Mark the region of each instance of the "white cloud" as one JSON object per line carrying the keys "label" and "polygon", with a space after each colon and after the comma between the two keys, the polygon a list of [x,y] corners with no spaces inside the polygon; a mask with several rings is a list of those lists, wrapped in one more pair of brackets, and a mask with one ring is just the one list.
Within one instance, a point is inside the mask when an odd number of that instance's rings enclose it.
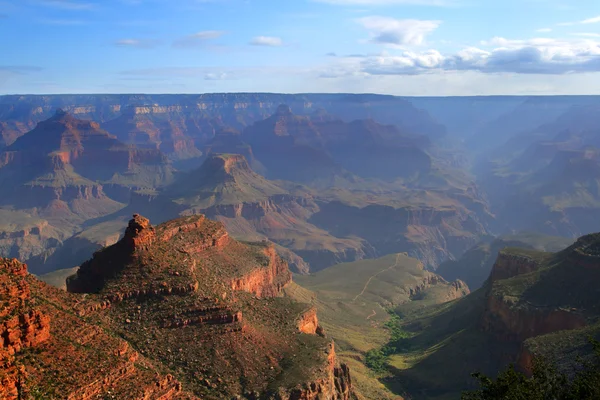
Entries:
{"label": "white cloud", "polygon": [[219,38],[225,34],[225,31],[211,30],[206,31],[201,31],[191,35],[186,36],[177,40],[173,42],[173,47],[184,48],[195,47],[204,45],[207,41]]}
{"label": "white cloud", "polygon": [[552,32],[552,29],[550,28],[540,28],[542,29],[537,29],[536,32],[541,33],[547,33]]}
{"label": "white cloud", "polygon": [[276,37],[262,36],[257,36],[259,37],[255,37],[248,43],[255,46],[259,46],[278,47],[283,45],[283,42],[281,38]]}
{"label": "white cloud", "polygon": [[402,5],[412,5],[435,6],[449,6],[454,4],[454,1],[448,0],[314,0],[312,1],[323,3],[331,4],[335,5],[352,6],[369,6]]}
{"label": "white cloud", "polygon": [[581,21],[582,24],[589,24],[600,23],[600,16],[596,16],[598,17],[591,18]]}
{"label": "white cloud", "polygon": [[399,46],[406,45],[420,45],[424,43],[426,36],[438,28],[442,21],[420,20],[409,19],[401,20],[387,17],[375,16],[370,16],[359,19],[358,22],[365,28],[370,31],[370,41],[374,43],[395,45]]}
{"label": "white cloud", "polygon": [[575,22],[568,22],[558,23],[557,26],[572,26],[580,24],[591,24],[600,23],[600,16],[595,17]]}
{"label": "white cloud", "polygon": [[357,59],[345,58],[343,63],[339,63],[324,70],[323,76],[331,77],[362,74],[367,75],[415,75],[437,73],[451,71],[475,71],[483,73],[501,73],[557,75],[600,71],[600,42],[587,39],[579,39],[570,41],[541,38],[526,40],[513,40],[497,37],[483,43],[488,49],[473,47],[466,48],[454,54],[443,54],[437,50],[417,51],[404,51],[394,54],[384,54]]}
{"label": "white cloud", "polygon": [[228,74],[224,72],[209,72],[204,75],[204,79],[207,80],[224,80],[229,78],[229,74]]}

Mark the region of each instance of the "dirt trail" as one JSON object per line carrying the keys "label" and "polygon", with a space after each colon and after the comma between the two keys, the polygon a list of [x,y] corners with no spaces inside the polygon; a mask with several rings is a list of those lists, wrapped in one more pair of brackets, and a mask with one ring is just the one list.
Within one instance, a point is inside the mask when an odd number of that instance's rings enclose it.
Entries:
{"label": "dirt trail", "polygon": [[396,259],[395,264],[394,264],[383,270],[371,276],[367,281],[363,289],[351,302],[355,302],[358,298],[359,297],[363,295],[366,290],[372,279],[385,272],[397,266],[399,261],[400,254],[399,253],[396,257]]}
{"label": "dirt trail", "polygon": [[367,320],[369,320],[377,314],[375,310],[372,310],[372,314],[370,314],[367,318]]}

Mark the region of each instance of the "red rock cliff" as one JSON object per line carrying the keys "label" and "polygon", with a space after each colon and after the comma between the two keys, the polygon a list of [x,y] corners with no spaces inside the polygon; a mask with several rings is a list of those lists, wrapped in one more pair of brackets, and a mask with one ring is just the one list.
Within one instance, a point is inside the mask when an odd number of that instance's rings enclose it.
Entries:
{"label": "red rock cliff", "polygon": [[568,330],[580,328],[586,325],[585,317],[570,310],[533,304],[519,298],[514,298],[494,290],[494,282],[515,277],[519,275],[530,273],[540,268],[540,263],[528,256],[505,252],[501,252],[492,270],[488,285],[487,303],[481,324],[483,331],[489,332],[499,340],[517,342],[521,342],[532,337],[562,330]]}
{"label": "red rock cliff", "polygon": [[532,258],[524,255],[511,254],[506,252],[500,252],[492,269],[490,277],[490,281],[493,282],[532,272],[540,267],[540,264]]}
{"label": "red rock cliff", "polygon": [[13,364],[13,355],[29,347],[37,346],[50,338],[50,318],[39,310],[32,307],[30,303],[30,288],[25,279],[27,272],[27,268],[25,264],[20,263],[16,260],[0,259],[0,299],[4,307],[0,311],[0,399],[17,399],[20,395],[21,387],[26,375],[24,370]]}
{"label": "red rock cliff", "polygon": [[274,247],[271,246],[263,250],[268,259],[268,265],[264,268],[255,269],[242,277],[231,280],[231,288],[236,291],[244,291],[252,293],[259,297],[272,297],[280,295],[284,287],[293,279],[286,263],[278,256]]}
{"label": "red rock cliff", "polygon": [[353,398],[352,381],[349,367],[345,364],[339,364],[336,355],[334,342],[331,342],[328,352],[327,361],[327,373],[326,377],[308,383],[302,387],[296,388],[290,391],[282,391],[275,396],[275,400],[349,400]]}

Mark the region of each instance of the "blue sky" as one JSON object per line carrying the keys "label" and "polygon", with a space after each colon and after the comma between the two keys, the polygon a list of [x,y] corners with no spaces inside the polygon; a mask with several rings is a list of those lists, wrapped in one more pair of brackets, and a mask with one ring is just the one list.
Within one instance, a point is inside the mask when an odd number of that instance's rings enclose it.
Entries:
{"label": "blue sky", "polygon": [[0,93],[187,93],[247,91],[294,92],[368,92],[404,95],[552,94],[600,94],[600,0],[191,0],[0,0]]}

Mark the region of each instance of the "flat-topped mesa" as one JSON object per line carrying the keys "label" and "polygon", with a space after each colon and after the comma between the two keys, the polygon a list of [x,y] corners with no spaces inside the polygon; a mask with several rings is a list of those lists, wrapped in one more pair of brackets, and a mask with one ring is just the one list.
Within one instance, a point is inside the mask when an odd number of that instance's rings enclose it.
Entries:
{"label": "flat-topped mesa", "polygon": [[237,171],[252,171],[245,157],[239,154],[226,154],[212,153],[209,157],[203,164],[204,165],[200,168],[206,172],[232,174]]}

